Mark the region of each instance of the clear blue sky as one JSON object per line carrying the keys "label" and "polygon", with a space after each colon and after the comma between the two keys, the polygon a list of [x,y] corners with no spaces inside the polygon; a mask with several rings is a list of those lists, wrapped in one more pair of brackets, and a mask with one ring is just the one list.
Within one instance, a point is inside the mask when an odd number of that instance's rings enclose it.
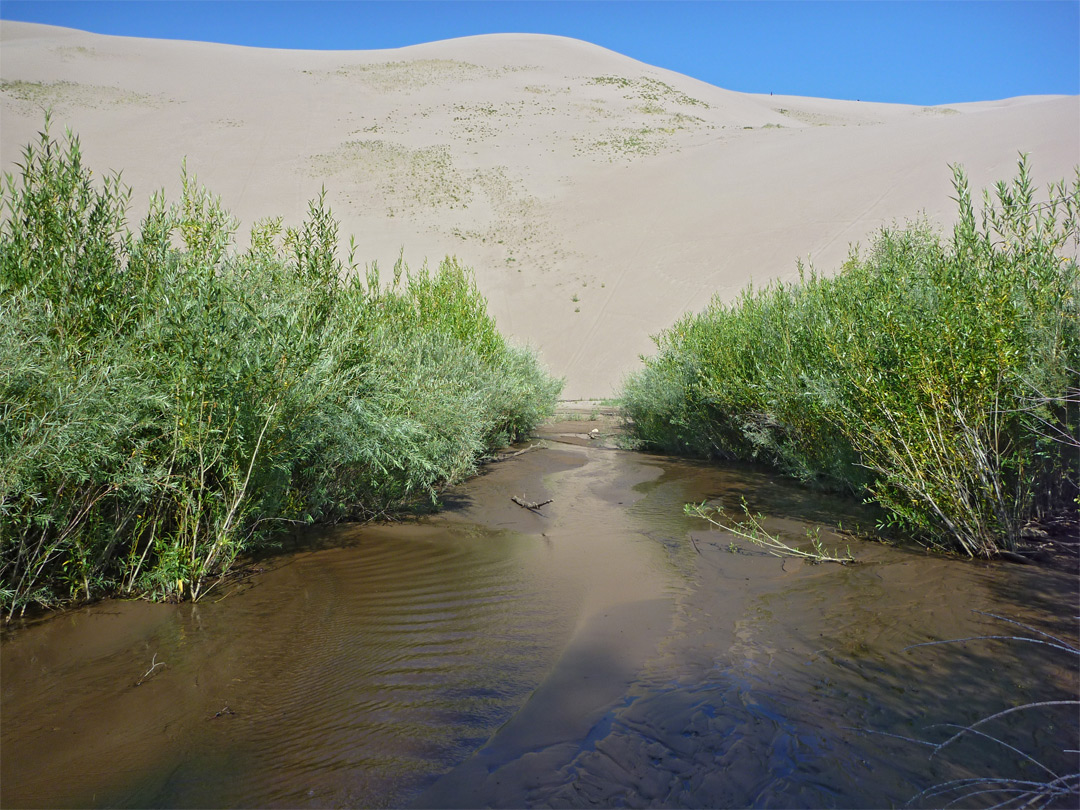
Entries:
{"label": "clear blue sky", "polygon": [[106,34],[207,41],[278,48],[339,49],[380,49],[481,33],[518,32],[558,34],[589,41],[651,64],[675,70],[728,89],[929,105],[1037,94],[1080,94],[1080,0],[921,2],[917,0],[830,2],[715,2],[668,0],[661,2],[565,2],[353,1],[174,2],[170,0],[114,2],[36,2],[1,0],[0,18],[56,24]]}

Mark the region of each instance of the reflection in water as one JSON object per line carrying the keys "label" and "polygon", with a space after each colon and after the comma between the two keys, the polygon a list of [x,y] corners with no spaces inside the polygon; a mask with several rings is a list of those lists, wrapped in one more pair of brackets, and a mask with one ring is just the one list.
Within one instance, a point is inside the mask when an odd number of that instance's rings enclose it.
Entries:
{"label": "reflection in water", "polygon": [[[682,514],[682,503],[719,497],[770,514],[768,528],[797,540],[808,525],[873,521],[847,504],[746,471],[590,447],[535,451],[499,465],[455,492],[452,511],[418,524],[347,529],[331,533],[325,548],[280,559],[247,590],[192,607],[109,602],[6,634],[2,650],[2,776],[4,806],[580,806],[884,806],[902,802],[933,782],[975,773],[1016,771],[1015,755],[977,739],[931,760],[922,746],[861,730],[924,738],[934,722],[968,723],[1011,704],[1076,695],[1075,663],[1041,647],[990,641],[903,650],[926,640],[1004,633],[976,609],[1006,614],[1075,641],[1076,578],[1038,570],[972,564],[874,544],[853,544],[857,567],[819,566],[728,549],[730,538]],[[1077,746],[1075,711],[1009,723],[1015,744],[1056,751]],[[514,506],[509,495],[554,502],[537,515]],[[165,664],[137,687],[154,656]]]}

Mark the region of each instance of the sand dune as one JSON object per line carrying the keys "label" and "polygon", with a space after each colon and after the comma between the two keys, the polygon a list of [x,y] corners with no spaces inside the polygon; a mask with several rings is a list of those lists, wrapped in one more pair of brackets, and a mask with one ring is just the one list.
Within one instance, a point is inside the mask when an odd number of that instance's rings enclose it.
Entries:
{"label": "sand dune", "polygon": [[1012,176],[1019,151],[1029,152],[1039,183],[1071,176],[1080,156],[1080,98],[1034,97],[930,107],[745,94],[727,91],[580,41],[541,35],[486,35],[384,51],[280,51],[198,43],[106,37],[66,29],[5,21],[0,26],[0,162],[8,172],[41,125],[43,106],[80,135],[86,161],[99,173],[117,169],[134,189],[132,218],[142,215],[150,192],[162,188],[176,200],[182,159],[241,221],[241,235],[258,219],[278,215],[295,224],[324,185],[345,237],[356,235],[359,259],[390,267],[401,250],[413,266],[453,253],[474,269],[502,330],[537,347],[553,373],[567,377],[566,398],[608,397],[651,344],[649,337],[685,312],[702,308],[715,292],[730,299],[747,283],[792,276],[799,256],[825,271],[839,267],[851,243],[864,242],[880,225],[924,213],[945,228],[952,222],[949,163],[962,163],[977,187]]}

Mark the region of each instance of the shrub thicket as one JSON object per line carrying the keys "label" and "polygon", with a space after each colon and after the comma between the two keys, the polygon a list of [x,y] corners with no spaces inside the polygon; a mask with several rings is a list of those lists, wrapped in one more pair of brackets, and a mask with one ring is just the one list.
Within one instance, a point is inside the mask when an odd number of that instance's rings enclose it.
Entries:
{"label": "shrub thicket", "polygon": [[1078,480],[1080,274],[1075,256],[1080,208],[1080,181],[1051,185],[1048,202],[1036,202],[1025,156],[1015,179],[985,193],[981,217],[977,220],[963,170],[953,168],[960,218],[945,244],[925,221],[882,230],[866,256],[854,252],[835,277],[800,272],[800,282],[747,290],[729,306],[716,298],[702,314],[685,317],[655,339],[659,352],[623,385],[624,406],[637,438],[646,445],[713,458],[757,459],[792,476],[871,497],[885,508],[888,519],[930,545],[986,556],[1015,547],[1025,523],[1051,510],[1076,504]]}
{"label": "shrub thicket", "polygon": [[561,384],[544,373],[531,352],[505,343],[468,271],[449,258],[435,271],[410,272],[399,260],[391,283],[381,283],[376,267],[361,275],[338,260],[338,225],[320,196],[302,226],[283,230],[280,219],[256,224],[247,251],[232,245],[235,223],[218,201],[184,173],[182,199],[172,206],[156,195],[137,233],[126,228],[127,191],[116,176],[94,185],[73,136],[60,144],[46,130],[24,151],[20,181],[6,177],[0,233],[0,597],[7,618],[31,603],[51,604],[118,591],[162,598],[198,598],[237,557],[296,523],[372,517],[435,497],[441,487],[473,472],[484,454],[517,438],[551,411]]}

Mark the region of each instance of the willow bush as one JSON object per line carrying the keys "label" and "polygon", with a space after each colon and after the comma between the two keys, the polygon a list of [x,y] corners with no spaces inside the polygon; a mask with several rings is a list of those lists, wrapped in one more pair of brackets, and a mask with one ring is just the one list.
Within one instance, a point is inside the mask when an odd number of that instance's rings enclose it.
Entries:
{"label": "willow bush", "polygon": [[659,352],[624,383],[623,404],[639,443],[715,459],[753,459],[770,464],[793,477],[872,498],[884,507],[887,521],[932,546],[984,556],[1015,548],[1025,525],[1051,511],[1077,507],[1080,413],[1077,243],[1080,182],[1052,184],[1045,202],[1035,198],[1026,157],[1021,156],[1017,177],[986,192],[977,218],[963,169],[953,167],[959,217],[950,239],[944,240],[923,220],[881,230],[866,256],[854,251],[838,273],[827,278],[800,268],[799,282],[747,290],[731,305],[715,299],[703,313],[686,317],[655,339]]}
{"label": "willow bush", "polygon": [[376,517],[436,499],[441,488],[472,473],[484,455],[526,433],[552,409],[561,384],[542,371],[534,355],[503,340],[469,271],[450,258],[433,271],[412,272],[399,260],[392,280],[384,283],[373,265],[365,274],[338,259],[338,227],[322,196],[311,203],[305,223],[286,230],[279,219],[256,223],[244,252],[232,244],[236,224],[220,202],[184,173],[181,200],[173,205],[157,194],[137,232],[125,223],[129,194],[115,175],[96,184],[81,159],[78,138],[52,139],[47,121],[39,140],[25,149],[18,179],[6,177],[0,233],[0,595],[6,618],[34,603],[52,605],[114,592],[158,598],[199,598],[242,552],[258,548],[297,523]]}

